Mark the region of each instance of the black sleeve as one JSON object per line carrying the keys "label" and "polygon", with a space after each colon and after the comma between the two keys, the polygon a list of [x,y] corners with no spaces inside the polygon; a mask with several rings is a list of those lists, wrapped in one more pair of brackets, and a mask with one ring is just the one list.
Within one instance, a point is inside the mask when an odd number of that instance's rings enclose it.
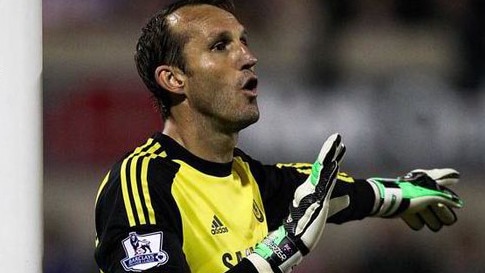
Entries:
{"label": "black sleeve", "polygon": [[[176,170],[176,166],[166,165],[161,166],[157,160],[151,160],[149,170],[147,174],[147,183],[144,184],[137,180],[133,182],[132,177],[140,178],[138,169],[136,175],[132,176],[129,172],[135,170],[130,168],[130,161],[123,167],[115,167],[110,173],[109,178],[96,203],[95,221],[96,225],[97,243],[95,253],[95,259],[100,269],[105,273],[140,272],[161,273],[165,272],[176,273],[186,273],[190,271],[182,249],[181,221],[177,206],[170,193],[170,185]],[[147,190],[146,184],[149,190],[154,213],[150,218],[147,204],[142,191]],[[135,192],[134,184],[138,185],[138,194],[139,200],[138,206],[134,201]],[[137,206],[143,208],[143,210],[137,210]],[[126,208],[129,203],[132,209]],[[127,212],[131,210],[131,215]]]}
{"label": "black sleeve", "polygon": [[354,179],[345,174],[341,173],[332,193],[332,200],[336,200],[336,198],[348,196],[348,206],[342,210],[327,219],[327,222],[339,224],[355,220],[360,220],[370,215],[371,211],[373,207],[375,198],[374,193],[369,183],[362,179]]}

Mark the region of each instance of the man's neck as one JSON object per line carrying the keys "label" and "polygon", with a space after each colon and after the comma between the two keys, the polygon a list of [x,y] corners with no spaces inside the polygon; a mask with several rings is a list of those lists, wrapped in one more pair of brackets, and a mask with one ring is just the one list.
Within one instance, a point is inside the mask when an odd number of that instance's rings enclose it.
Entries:
{"label": "man's neck", "polygon": [[202,124],[193,124],[188,127],[185,123],[182,127],[179,122],[176,122],[170,117],[165,121],[163,133],[173,139],[193,154],[205,160],[220,163],[226,163],[232,161],[233,157],[233,151],[238,139],[238,133],[227,134],[213,130],[209,126],[205,126]]}

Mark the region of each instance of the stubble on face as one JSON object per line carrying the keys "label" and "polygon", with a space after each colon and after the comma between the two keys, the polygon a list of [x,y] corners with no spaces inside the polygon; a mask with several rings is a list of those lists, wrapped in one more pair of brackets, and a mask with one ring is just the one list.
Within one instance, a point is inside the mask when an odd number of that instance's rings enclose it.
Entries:
{"label": "stubble on face", "polygon": [[[176,31],[181,32],[189,37],[183,51],[186,62],[186,72],[187,77],[185,93],[188,105],[195,115],[201,118],[201,122],[206,124],[226,133],[232,133],[237,132],[256,122],[259,118],[259,111],[256,96],[249,96],[243,92],[243,88],[248,79],[255,76],[253,70],[243,69],[243,55],[238,47],[239,37],[244,29],[232,14],[216,7],[204,5],[205,6],[193,6],[181,8],[174,15],[173,26]],[[211,42],[223,32],[231,38],[227,52],[215,52],[211,50]]]}

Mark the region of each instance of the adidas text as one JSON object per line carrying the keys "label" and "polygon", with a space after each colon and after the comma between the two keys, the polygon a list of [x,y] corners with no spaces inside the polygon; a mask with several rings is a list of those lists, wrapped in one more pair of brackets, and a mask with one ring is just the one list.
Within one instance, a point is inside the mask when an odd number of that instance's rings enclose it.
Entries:
{"label": "adidas text", "polygon": [[219,227],[211,229],[211,234],[214,235],[223,233],[227,233],[228,231],[227,227],[221,226],[223,227]]}

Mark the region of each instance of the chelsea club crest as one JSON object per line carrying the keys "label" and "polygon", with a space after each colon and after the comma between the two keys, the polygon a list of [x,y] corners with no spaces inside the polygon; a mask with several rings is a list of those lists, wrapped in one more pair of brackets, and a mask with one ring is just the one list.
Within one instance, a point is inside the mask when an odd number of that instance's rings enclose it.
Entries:
{"label": "chelsea club crest", "polygon": [[124,239],[122,242],[127,257],[120,261],[124,269],[128,271],[138,272],[165,264],[169,258],[167,253],[162,250],[163,236],[163,232],[157,232],[143,235],[139,235],[135,232],[130,232],[128,238]]}

